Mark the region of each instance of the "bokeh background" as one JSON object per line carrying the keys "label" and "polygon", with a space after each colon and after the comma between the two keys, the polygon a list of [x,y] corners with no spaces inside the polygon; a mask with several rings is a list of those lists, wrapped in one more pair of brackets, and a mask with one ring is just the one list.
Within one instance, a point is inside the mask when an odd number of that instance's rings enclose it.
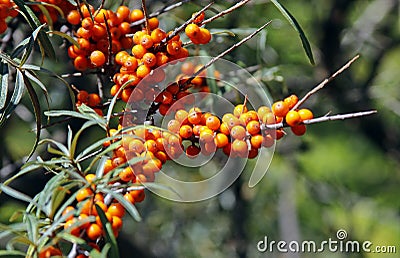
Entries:
{"label": "bokeh background", "polygon": [[[377,109],[379,114],[359,119],[328,122],[309,126],[305,136],[298,138],[290,134],[278,143],[272,163],[264,179],[254,189],[247,186],[251,170],[246,170],[238,180],[222,194],[209,200],[187,204],[168,201],[149,193],[145,201],[137,206],[143,218],[139,223],[126,216],[123,230],[119,237],[121,257],[399,257],[400,249],[400,118],[400,79],[399,75],[400,65],[400,2],[396,0],[280,0],[302,26],[310,41],[315,58],[315,65],[310,64],[303,50],[298,35],[272,4],[266,0],[254,0],[242,8],[208,25],[212,32],[231,31],[236,37],[223,33],[215,35],[212,42],[205,48],[205,54],[216,55],[269,20],[274,20],[268,28],[246,44],[234,50],[225,58],[245,67],[250,67],[254,76],[260,80],[274,99],[280,99],[292,93],[301,96],[358,53],[361,58],[341,75],[308,101],[306,106],[312,109],[315,115],[321,116],[329,112],[338,113]],[[317,242],[335,238],[338,229],[347,230],[348,240],[371,241],[374,245],[391,245],[397,247],[397,254],[355,253],[351,254],[326,252],[317,254],[259,253],[256,244],[266,236],[271,240],[313,240]],[[24,100],[0,132],[0,180],[3,181],[15,173],[22,164],[34,141],[34,134],[31,130],[34,118],[28,98]],[[204,1],[189,3],[160,16],[161,26],[168,30],[187,19]],[[19,179],[13,186],[32,196],[40,191],[49,176],[39,171]],[[64,108],[70,104],[65,87],[54,79],[47,77],[52,108]],[[6,223],[15,209],[23,208],[23,204],[8,198],[3,194],[0,198],[0,223]],[[73,72],[72,64],[60,54],[64,51],[61,47],[58,63],[44,63],[58,74]],[[43,136],[64,140],[66,131],[65,123],[44,129]],[[231,5],[234,1],[216,1],[208,16]],[[174,2],[158,1],[147,1],[150,11],[154,11]],[[73,84],[92,84],[96,90],[95,79],[87,77],[84,81],[72,78]],[[94,130],[84,137],[89,141],[99,138],[99,132]],[[140,7],[140,1],[128,1],[131,7]],[[80,122],[70,122],[74,130],[80,127]],[[39,149],[41,156],[48,157],[43,147]]]}

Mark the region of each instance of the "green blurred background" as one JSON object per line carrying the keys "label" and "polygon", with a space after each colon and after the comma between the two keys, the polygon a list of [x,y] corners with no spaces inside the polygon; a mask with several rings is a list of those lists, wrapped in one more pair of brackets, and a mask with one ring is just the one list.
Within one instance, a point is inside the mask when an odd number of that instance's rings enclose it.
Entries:
{"label": "green blurred background", "polygon": [[[235,33],[236,38],[219,33],[205,49],[214,56],[270,19],[274,21],[265,31],[232,52],[225,58],[241,65],[254,67],[254,75],[264,83],[274,99],[280,99],[292,93],[301,96],[355,55],[360,54],[361,58],[335,80],[308,101],[306,105],[319,117],[329,112],[338,113],[377,109],[379,114],[359,119],[328,122],[309,126],[306,136],[299,138],[290,134],[278,143],[273,161],[264,179],[255,187],[250,189],[247,185],[251,170],[245,171],[239,179],[222,194],[209,200],[190,204],[170,202],[148,192],[145,201],[137,206],[144,220],[139,223],[127,217],[119,241],[121,257],[399,257],[400,249],[400,129],[400,92],[399,87],[400,47],[400,2],[395,0],[314,0],[280,1],[301,24],[311,43],[316,62],[314,66],[309,63],[303,50],[298,35],[272,4],[265,0],[255,0],[235,12],[208,25],[211,31],[230,30]],[[357,253],[337,253],[298,254],[273,252],[259,253],[256,244],[266,236],[271,240],[313,240],[318,243],[329,238],[336,239],[336,232],[339,228],[348,231],[348,240],[371,241],[374,245],[396,245],[397,254]],[[29,151],[35,135],[30,131],[34,118],[27,99],[16,111],[4,127],[0,129],[1,181],[14,174]],[[188,18],[192,12],[199,9],[198,5],[190,3],[160,16],[161,27],[169,29]],[[31,195],[38,192],[49,177],[42,172],[36,172],[14,183],[15,187]],[[66,89],[58,82],[48,78],[52,108],[62,108],[69,105]],[[0,195],[0,222],[7,223],[9,216],[22,204]],[[66,128],[61,125],[43,130],[44,137],[51,136],[62,141],[65,137]],[[67,60],[60,56],[58,64],[44,64],[59,73],[73,72],[71,65],[65,66]],[[214,12],[232,5],[234,1],[215,1]],[[151,12],[171,2],[147,1]],[[100,136],[93,130],[85,139],[95,139]],[[140,7],[139,1],[130,1],[129,6]],[[73,129],[79,128],[79,122],[70,124]],[[42,147],[40,156],[47,156]],[[82,81],[75,80],[77,87]],[[97,88],[92,80],[93,91]]]}

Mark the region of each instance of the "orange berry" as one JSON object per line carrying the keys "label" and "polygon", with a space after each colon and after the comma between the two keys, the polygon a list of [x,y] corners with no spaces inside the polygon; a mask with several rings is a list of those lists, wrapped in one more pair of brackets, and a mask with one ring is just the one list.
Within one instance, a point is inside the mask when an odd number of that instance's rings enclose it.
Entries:
{"label": "orange berry", "polygon": [[[117,216],[113,216],[112,219],[112,229],[115,230],[119,231],[122,228],[123,222],[121,218]],[[128,193],[127,194],[130,196]]]}
{"label": "orange berry", "polygon": [[138,65],[138,62],[136,58],[132,56],[127,56],[124,61],[123,66],[127,68],[128,71],[132,71],[132,72],[137,69]]}
{"label": "orange berry", "polygon": [[182,45],[177,42],[173,41],[167,44],[167,50],[168,54],[173,55],[171,56],[177,55],[180,51],[182,47],[180,46]]}
{"label": "orange berry", "polygon": [[294,126],[300,123],[301,122],[301,118],[298,112],[293,110],[291,110],[286,114],[285,119],[286,123],[290,126]]}
{"label": "orange berry", "polygon": [[223,148],[224,147],[228,144],[229,144],[229,140],[227,135],[222,133],[217,133],[214,139],[214,141],[215,145],[219,148]]}
{"label": "orange berry", "polygon": [[260,148],[262,146],[263,140],[263,136],[259,134],[258,134],[251,136],[250,142],[253,148]]}
{"label": "orange berry", "polygon": [[88,95],[88,106],[93,107],[100,105],[101,101],[101,99],[98,94],[92,93]]}
{"label": "orange berry", "polygon": [[244,140],[240,140],[236,139],[232,144],[232,151],[236,153],[241,157],[244,157],[244,155],[247,155],[248,150],[248,146],[246,142]]}
{"label": "orange berry", "polygon": [[158,28],[159,24],[159,20],[155,17],[148,19],[148,23],[149,27],[150,30],[154,30],[154,29]]}
{"label": "orange berry", "polygon": [[90,29],[92,30],[90,30],[92,34],[92,36],[97,38],[101,38],[105,36],[106,36],[107,31],[105,27],[106,26],[104,26],[100,24],[94,24],[93,28]]}
{"label": "orange berry", "polygon": [[233,127],[232,128],[230,132],[231,136],[235,139],[243,140],[246,136],[246,132],[245,128],[239,125],[237,125]]}
{"label": "orange berry", "polygon": [[120,6],[119,6],[116,11],[117,16],[122,20],[124,20],[128,18],[130,14],[130,9],[126,6],[122,6],[124,5]]}
{"label": "orange berry", "polygon": [[84,55],[81,55],[77,56],[74,60],[74,66],[77,70],[82,71],[86,70],[89,65],[89,63],[87,59]]}
{"label": "orange berry", "polygon": [[260,123],[257,121],[253,120],[251,121],[246,125],[246,129],[249,134],[254,135],[258,134],[260,131]]}
{"label": "orange berry", "polygon": [[166,38],[166,34],[165,31],[162,30],[158,28],[154,29],[151,33],[151,38],[153,42],[154,43],[156,44],[161,42],[162,40]]}
{"label": "orange berry", "polygon": [[131,141],[130,142],[128,147],[130,152],[131,151],[138,153],[142,153],[145,149],[145,147],[142,141],[138,139],[134,139]]}
{"label": "orange berry", "polygon": [[91,53],[90,58],[91,63],[96,67],[99,67],[105,64],[106,60],[106,58],[103,52],[99,51],[100,50],[96,50]]}
{"label": "orange berry", "polygon": [[138,9],[133,9],[135,10],[132,10],[129,17],[130,21],[130,22],[134,22],[140,20],[144,18],[144,15],[142,11]]}
{"label": "orange berry", "polygon": [[180,136],[185,139],[187,139],[191,137],[193,135],[193,131],[191,126],[187,125],[183,125],[180,129],[179,132]]}
{"label": "orange berry", "polygon": [[200,148],[194,145],[189,145],[191,146],[188,146],[186,150],[186,154],[188,158],[195,158],[200,152]]}
{"label": "orange berry", "polygon": [[273,137],[269,134],[268,134],[264,136],[262,142],[262,146],[265,147],[269,148],[269,147],[273,146],[274,142],[275,142],[274,137]]}
{"label": "orange berry", "polygon": [[92,5],[88,4],[89,5],[83,4],[82,4],[80,8],[81,12],[84,17],[89,17],[90,15],[91,12],[93,15],[94,11],[94,7]]}
{"label": "orange berry", "polygon": [[146,77],[151,71],[151,67],[150,69],[149,67],[145,65],[141,65],[137,68],[136,73],[137,77],[142,78]]}
{"label": "orange berry", "polygon": [[56,248],[52,246],[48,246],[48,247],[42,249],[39,253],[39,258],[49,258],[55,256],[61,256],[63,255],[60,249]]}
{"label": "orange berry", "polygon": [[196,24],[188,24],[185,29],[185,32],[188,37],[192,40],[194,38],[195,38],[199,37],[200,31],[200,29],[198,25]]}
{"label": "orange berry", "polygon": [[200,130],[200,136],[199,134],[200,141],[207,142],[213,142],[214,140],[214,134],[212,130],[206,127],[205,128],[204,130]]}
{"label": "orange berry", "polygon": [[291,129],[294,134],[298,136],[304,135],[306,132],[306,126],[303,124],[297,124],[299,125],[292,126]]}
{"label": "orange berry", "polygon": [[132,47],[132,55],[138,59],[141,59],[147,51],[142,45],[139,44]]}
{"label": "orange berry", "polygon": [[102,235],[102,230],[98,224],[92,222],[86,231],[87,236],[92,240],[96,240],[98,238]]}
{"label": "orange berry", "polygon": [[106,9],[101,9],[95,13],[94,16],[94,20],[99,23],[104,23],[105,21],[105,20],[109,19],[109,14]]}
{"label": "orange berry", "polygon": [[157,66],[161,66],[167,63],[169,60],[168,56],[165,53],[161,52],[157,52],[156,55],[156,62]]}
{"label": "orange berry", "polygon": [[68,13],[67,17],[67,21],[71,24],[73,25],[77,25],[81,22],[80,21],[81,18],[79,13],[78,10],[72,10]]}
{"label": "orange berry", "polygon": [[94,23],[92,19],[90,18],[92,17],[85,17],[87,18],[83,18],[81,22],[81,27],[87,30],[90,30],[94,25]]}
{"label": "orange berry", "polygon": [[183,124],[182,123],[184,124],[188,122],[187,120],[188,116],[188,112],[182,109],[178,110],[177,110],[175,114],[175,121],[176,119],[179,123]]}
{"label": "orange berry", "polygon": [[148,49],[153,46],[153,42],[151,36],[146,34],[142,36],[140,40],[140,44],[145,48]]}
{"label": "orange berry", "polygon": [[[192,21],[197,24],[201,23],[204,19],[205,18],[205,14],[206,13],[202,12]],[[199,13],[195,13],[191,16],[195,16]]]}
{"label": "orange berry", "polygon": [[200,32],[199,36],[198,41],[200,44],[206,44],[210,42],[211,38],[211,34],[208,30],[204,28],[200,28]]}
{"label": "orange berry", "polygon": [[299,116],[300,114],[301,121],[303,121],[313,119],[314,116],[313,115],[312,111],[311,111],[308,109],[300,109],[298,112]]}
{"label": "orange berry", "polygon": [[195,124],[199,124],[201,121],[202,114],[201,113],[200,109],[196,110],[196,109],[192,111],[189,110],[188,118],[188,122],[195,125]]}
{"label": "orange berry", "polygon": [[238,104],[240,105],[236,105],[234,109],[233,114],[235,117],[239,118],[241,114],[246,113],[248,111],[246,106],[242,105],[244,104]]}
{"label": "orange berry", "polygon": [[76,196],[76,200],[79,202],[80,202],[94,195],[93,194],[93,193],[91,189],[89,188],[84,188],[79,190]]}
{"label": "orange berry", "polygon": [[168,130],[173,133],[178,133],[180,129],[180,122],[174,119],[172,120],[170,120],[167,125]]}
{"label": "orange berry", "polygon": [[206,126],[212,130],[214,130],[214,131],[219,129],[221,124],[219,118],[215,116],[211,115],[206,119],[205,123],[206,125]]}
{"label": "orange berry", "polygon": [[281,117],[285,117],[289,110],[289,108],[288,104],[283,101],[276,101],[272,106],[272,111],[276,116]]}
{"label": "orange berry", "polygon": [[125,209],[122,204],[118,203],[112,203],[107,210],[107,213],[111,214],[109,215],[120,217],[120,218],[124,216],[125,212]]}
{"label": "orange berry", "polygon": [[258,108],[257,113],[259,120],[262,120],[265,114],[270,113],[271,113],[271,112],[270,108],[265,106],[262,106]]}
{"label": "orange berry", "polygon": [[295,95],[293,94],[291,95],[283,100],[285,101],[283,102],[287,103],[287,104],[289,108],[290,109],[291,109],[296,105],[298,101],[298,97]]}
{"label": "orange berry", "polygon": [[91,183],[96,179],[96,175],[94,174],[87,174],[85,177],[86,181],[90,183]]}
{"label": "orange berry", "polygon": [[120,179],[125,182],[129,182],[133,180],[135,177],[135,176],[131,167],[127,166],[129,167],[124,168],[119,174]]}
{"label": "orange berry", "polygon": [[144,64],[145,65],[149,67],[151,67],[155,66],[157,61],[156,60],[156,56],[152,53],[149,52],[144,54],[142,59]]}

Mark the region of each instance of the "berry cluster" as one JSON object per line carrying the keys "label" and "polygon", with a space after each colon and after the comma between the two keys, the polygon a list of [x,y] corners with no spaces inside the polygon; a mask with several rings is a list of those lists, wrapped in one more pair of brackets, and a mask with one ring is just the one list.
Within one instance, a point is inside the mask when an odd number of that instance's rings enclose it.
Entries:
{"label": "berry cluster", "polygon": [[[113,80],[115,84],[111,89],[111,95],[115,96],[121,86],[130,80],[129,85],[123,91],[121,95],[122,100],[127,102],[135,86],[145,77],[149,75],[148,79],[156,83],[162,81],[165,76],[162,69],[157,69],[157,73],[151,71],[166,64],[171,61],[187,57],[189,54],[187,49],[182,46],[182,41],[179,35],[169,36],[171,32],[167,33],[158,27],[158,21],[155,17],[148,20],[149,28],[138,31],[134,33],[133,40],[134,45],[131,50],[131,55],[126,51],[122,51],[116,54],[115,59],[116,64],[121,66],[118,73],[114,75]],[[135,93],[139,95],[147,93],[149,101],[153,101],[157,93],[153,87],[145,90],[139,89]]]}
{"label": "berry cluster", "polygon": [[9,17],[15,18],[18,14],[17,7],[15,3],[11,0],[0,0],[0,34],[5,32],[7,30],[8,26],[6,22],[6,19]]}
{"label": "berry cluster", "polygon": [[135,32],[136,28],[131,28],[130,23],[142,19],[144,14],[139,10],[131,10],[126,6],[119,6],[116,12],[104,9],[96,10],[90,5],[82,4],[79,10],[75,9],[70,11],[67,16],[67,20],[70,24],[79,26],[75,33],[79,46],[73,45],[68,48],[68,54],[70,58],[74,60],[74,65],[77,70],[82,71],[91,68],[102,67],[107,61],[110,55],[114,55],[122,49],[131,49],[133,42],[131,37],[125,35]]}
{"label": "berry cluster", "polygon": [[103,116],[103,113],[101,108],[101,99],[99,95],[95,93],[90,93],[90,95],[87,91],[83,90],[80,90],[77,95],[77,100],[76,105],[77,107],[81,105],[82,104],[84,104],[92,108],[98,115]]}
{"label": "berry cluster", "polygon": [[295,95],[291,95],[283,100],[275,102],[272,106],[272,110],[275,116],[277,121],[280,122],[284,121],[291,129],[294,134],[299,136],[303,135],[306,131],[306,126],[302,122],[306,120],[309,120],[313,118],[313,113],[308,109],[293,110],[298,101],[298,97]]}

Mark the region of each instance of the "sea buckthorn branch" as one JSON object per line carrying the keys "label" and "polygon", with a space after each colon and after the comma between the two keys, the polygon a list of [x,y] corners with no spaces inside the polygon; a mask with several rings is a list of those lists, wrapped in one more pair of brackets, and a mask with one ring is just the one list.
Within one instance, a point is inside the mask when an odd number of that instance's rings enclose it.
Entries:
{"label": "sea buckthorn branch", "polygon": [[238,47],[252,38],[271,23],[273,21],[269,21],[263,25],[259,28],[244,38],[227,49],[215,57],[212,58],[209,62],[204,65],[198,70],[182,84],[180,86],[181,88],[185,88],[194,78],[200,74],[218,60]]}
{"label": "sea buckthorn branch", "polygon": [[251,0],[241,0],[233,6],[218,13],[218,14],[203,21],[200,25],[203,25],[213,21],[216,19],[225,15],[232,12],[237,9],[244,5]]}
{"label": "sea buckthorn branch", "polygon": [[148,14],[146,5],[145,0],[141,0],[141,4],[143,12],[145,25],[145,30],[146,28],[147,33],[149,33],[149,27],[148,18]]}
{"label": "sea buckthorn branch", "polygon": [[[159,15],[167,12],[181,6],[186,3],[192,1],[190,0],[184,0],[170,5],[166,5],[165,7],[158,11],[152,13],[148,15],[148,18],[151,18],[159,16]],[[131,27],[135,27],[135,26],[143,24],[145,22],[145,18],[143,18],[130,24]],[[133,36],[132,34],[131,36]]]}
{"label": "sea buckthorn branch", "polygon": [[[312,124],[329,121],[342,120],[361,117],[363,116],[367,116],[372,115],[377,113],[377,110],[371,110],[367,111],[362,111],[358,112],[341,114],[333,115],[326,115],[324,116],[311,119],[302,121],[302,123],[307,125]],[[282,122],[274,124],[262,124],[261,126],[262,130],[273,129],[277,129],[281,128],[288,127],[288,125]]]}
{"label": "sea buckthorn branch", "polygon": [[173,32],[166,37],[163,41],[164,43],[167,42],[175,36],[186,28],[188,24],[192,23],[197,17],[198,17],[206,10],[214,4],[214,2],[212,1],[204,7],[189,19],[184,23],[180,26],[175,29],[174,30]]}
{"label": "sea buckthorn branch", "polygon": [[324,80],[314,88],[307,93],[303,98],[299,100],[297,104],[291,109],[294,110],[301,106],[307,99],[320,90],[324,87],[330,82],[334,79],[345,70],[349,68],[351,64],[357,60],[357,59],[361,56],[357,55],[350,60],[343,66],[339,69],[332,75]]}

